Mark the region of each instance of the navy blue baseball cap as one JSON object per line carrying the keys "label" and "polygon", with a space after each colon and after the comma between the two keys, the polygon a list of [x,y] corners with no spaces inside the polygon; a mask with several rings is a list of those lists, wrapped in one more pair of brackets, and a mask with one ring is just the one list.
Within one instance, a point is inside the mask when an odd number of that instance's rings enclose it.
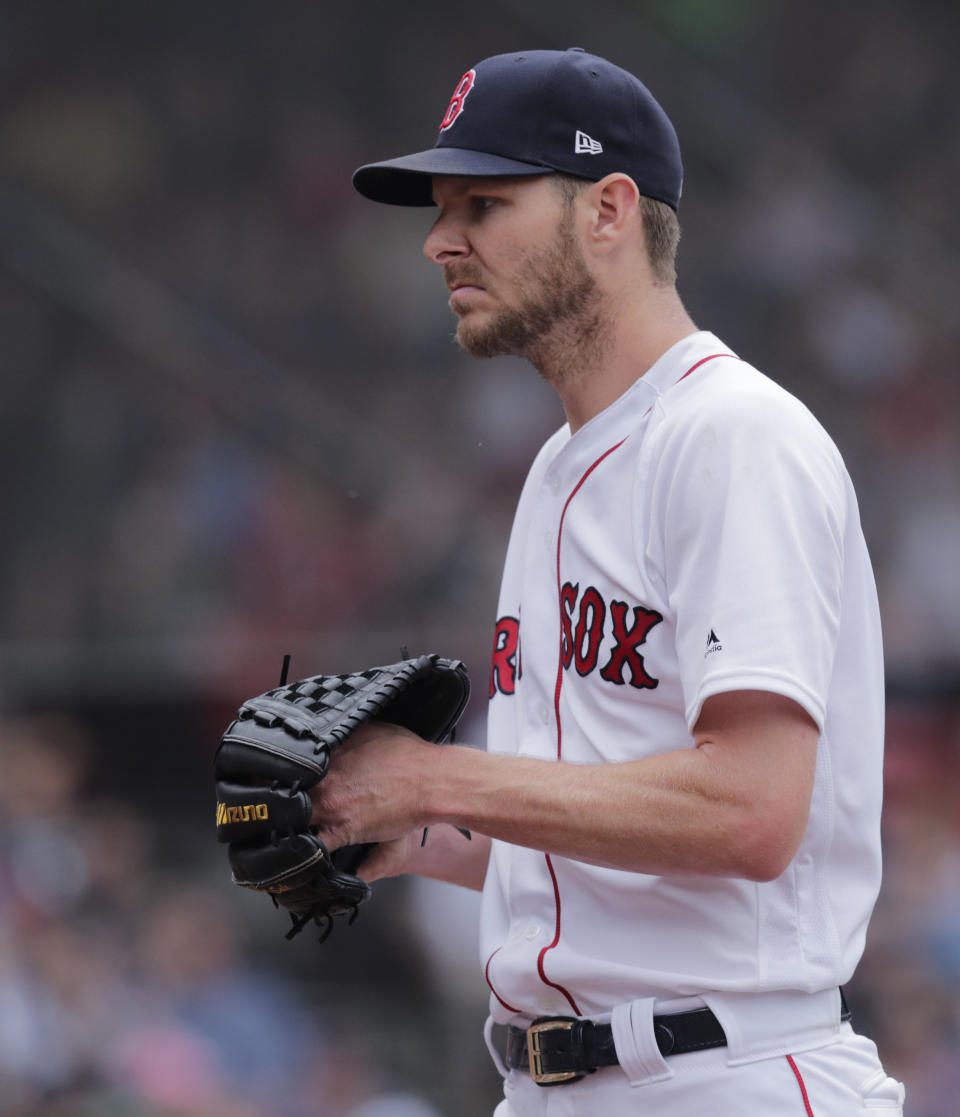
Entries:
{"label": "navy blue baseball cap", "polygon": [[434,148],[358,168],[352,180],[359,193],[375,201],[404,206],[432,206],[432,176],[523,176],[559,172],[594,181],[619,171],[632,177],[641,193],[677,208],[682,189],[682,164],[678,141],[670,120],[646,87],[631,73],[578,47],[564,51],[538,50],[498,55],[482,60],[459,80],[442,121]]}

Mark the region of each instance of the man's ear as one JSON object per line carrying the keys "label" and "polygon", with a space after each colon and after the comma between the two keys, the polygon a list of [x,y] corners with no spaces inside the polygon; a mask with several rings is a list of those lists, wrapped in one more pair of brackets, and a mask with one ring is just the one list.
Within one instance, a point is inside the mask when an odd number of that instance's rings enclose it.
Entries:
{"label": "man's ear", "polygon": [[602,252],[621,242],[624,236],[635,227],[640,218],[639,211],[639,191],[633,179],[625,174],[617,172],[609,175],[592,185],[588,192],[590,206],[588,235],[595,249]]}

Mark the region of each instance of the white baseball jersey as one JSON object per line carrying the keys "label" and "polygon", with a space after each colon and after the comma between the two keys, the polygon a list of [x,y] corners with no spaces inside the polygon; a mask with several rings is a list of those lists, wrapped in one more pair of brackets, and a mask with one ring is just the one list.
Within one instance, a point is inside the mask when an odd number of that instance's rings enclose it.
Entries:
{"label": "white baseball jersey", "polygon": [[692,728],[707,697],[732,690],[765,690],[788,696],[810,713],[821,733],[809,824],[797,854],[781,877],[765,884],[689,873],[659,876],[602,868],[495,841],[482,902],[481,952],[496,1022],[547,1014],[598,1016],[636,998],[669,999],[717,994],[832,990],[851,977],[880,882],[880,812],[884,697],[880,624],[875,586],[850,479],[831,439],[800,401],[738,358],[712,334],[700,331],[675,345],[622,396],[572,436],[566,426],[549,439],[535,460],[522,492],[506,558],[490,682],[489,751],[578,763],[624,761],[692,746]]}

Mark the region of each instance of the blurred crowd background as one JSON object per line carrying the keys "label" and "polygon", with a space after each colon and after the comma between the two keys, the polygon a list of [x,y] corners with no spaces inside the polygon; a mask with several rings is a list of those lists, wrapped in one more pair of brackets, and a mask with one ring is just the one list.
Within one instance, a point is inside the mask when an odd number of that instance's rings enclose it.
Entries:
{"label": "blurred crowd background", "polygon": [[474,362],[458,353],[440,279],[418,253],[430,212],[371,206],[351,192],[354,166],[431,145],[453,84],[480,57],[512,49],[582,45],[640,74],[676,121],[687,165],[679,286],[695,319],[810,404],[840,445],[857,486],[882,598],[888,670],[886,880],[863,963],[847,993],[859,1024],[877,1039],[888,1070],[907,1081],[910,1117],[951,1117],[960,1088],[960,364],[960,126],[956,85],[959,9],[933,0],[593,0],[490,0],[482,5],[307,0],[0,4],[0,437],[4,545],[0,557],[0,1113],[24,1117],[486,1117],[499,1091],[480,1038],[486,988],[475,961],[475,896],[411,881],[384,882],[356,924],[319,947],[308,932],[287,944],[282,916],[232,885],[214,835],[210,765],[215,742],[241,698],[274,684],[285,652],[296,676],[395,660],[403,647],[463,657],[475,685],[463,738],[480,744],[499,565],[523,472],[540,442],[563,418],[552,395],[517,361]]}

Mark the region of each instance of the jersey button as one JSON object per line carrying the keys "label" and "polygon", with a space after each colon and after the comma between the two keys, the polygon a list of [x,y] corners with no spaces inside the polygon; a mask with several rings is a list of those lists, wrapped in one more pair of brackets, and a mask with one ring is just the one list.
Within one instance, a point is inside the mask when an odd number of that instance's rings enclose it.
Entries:
{"label": "jersey button", "polygon": [[550,713],[547,707],[541,707],[540,712],[540,720],[544,725],[548,725],[550,720]]}
{"label": "jersey button", "polygon": [[528,925],[524,931],[524,936],[526,939],[531,941],[539,936],[541,929],[538,925]]}

